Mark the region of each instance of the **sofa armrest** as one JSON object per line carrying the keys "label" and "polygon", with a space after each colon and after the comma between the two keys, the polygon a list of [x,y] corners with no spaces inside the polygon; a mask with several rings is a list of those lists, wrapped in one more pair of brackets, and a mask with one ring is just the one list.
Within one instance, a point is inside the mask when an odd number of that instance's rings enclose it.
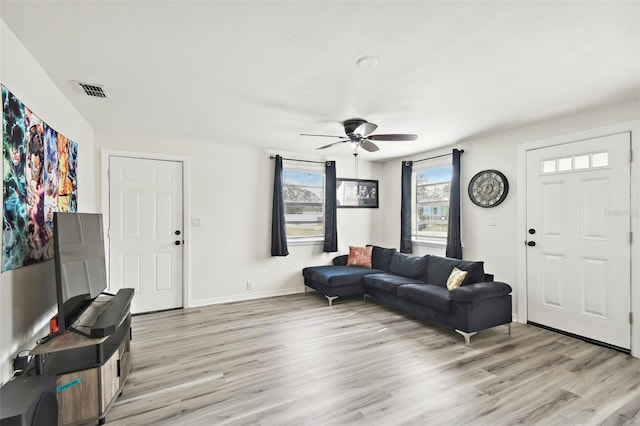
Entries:
{"label": "sofa armrest", "polygon": [[348,259],[348,255],[342,255],[335,257],[332,262],[334,264],[332,265],[341,266],[345,266],[347,263]]}
{"label": "sofa armrest", "polygon": [[472,302],[507,295],[511,293],[512,289],[510,285],[500,282],[482,282],[468,285],[464,285],[449,292],[450,300],[460,302]]}

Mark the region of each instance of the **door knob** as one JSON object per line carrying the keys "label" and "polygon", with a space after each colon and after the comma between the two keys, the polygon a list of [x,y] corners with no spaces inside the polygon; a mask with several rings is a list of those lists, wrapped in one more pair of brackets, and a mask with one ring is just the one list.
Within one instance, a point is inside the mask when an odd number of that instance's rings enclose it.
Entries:
{"label": "door knob", "polygon": [[181,231],[180,230],[176,230],[175,233],[175,235],[180,235],[181,233]]}
{"label": "door knob", "polygon": [[527,241],[527,246],[528,246],[532,247],[536,245],[535,241],[529,241],[528,243]]}
{"label": "door knob", "polygon": [[531,235],[535,234],[536,230],[535,232],[535,229],[531,228],[528,230],[529,234],[533,234]]}
{"label": "door knob", "polygon": [[177,240],[173,243],[178,246],[179,245],[182,243],[178,240]]}

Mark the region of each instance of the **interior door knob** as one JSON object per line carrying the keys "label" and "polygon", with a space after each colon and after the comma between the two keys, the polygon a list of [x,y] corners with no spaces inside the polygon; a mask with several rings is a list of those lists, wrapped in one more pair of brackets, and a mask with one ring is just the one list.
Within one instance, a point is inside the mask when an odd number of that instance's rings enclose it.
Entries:
{"label": "interior door knob", "polygon": [[179,245],[182,243],[178,240],[176,240],[174,244],[178,246]]}
{"label": "interior door knob", "polygon": [[527,243],[527,247],[528,246],[532,247],[536,245],[536,242],[534,241],[528,241]]}
{"label": "interior door knob", "polygon": [[531,228],[528,230],[529,234],[535,234],[536,230],[535,232],[535,229]]}

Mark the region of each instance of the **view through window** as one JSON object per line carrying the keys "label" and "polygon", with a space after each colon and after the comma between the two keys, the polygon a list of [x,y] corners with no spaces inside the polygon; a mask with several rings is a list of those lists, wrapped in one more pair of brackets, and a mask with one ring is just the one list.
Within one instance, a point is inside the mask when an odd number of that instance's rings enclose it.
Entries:
{"label": "view through window", "polygon": [[450,186],[452,170],[451,166],[434,168],[420,169],[415,171],[415,196],[414,235],[419,238],[427,238],[446,239],[448,230],[449,210]]}
{"label": "view through window", "polygon": [[324,239],[324,170],[308,170],[284,168],[284,189],[286,233],[289,240],[304,239]]}

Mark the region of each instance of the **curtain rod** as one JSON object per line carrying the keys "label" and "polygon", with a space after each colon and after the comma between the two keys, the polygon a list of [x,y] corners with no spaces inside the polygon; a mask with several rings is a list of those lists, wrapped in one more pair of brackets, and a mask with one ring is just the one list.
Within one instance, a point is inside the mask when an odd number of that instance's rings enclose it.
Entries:
{"label": "curtain rod", "polygon": [[[411,162],[415,163],[430,160],[443,157],[452,155],[452,153],[446,153],[448,154],[444,154],[427,158],[426,158],[413,161]],[[461,154],[464,153],[464,150],[459,150]]]}
{"label": "curtain rod", "polygon": [[[285,157],[281,158],[284,160],[291,161],[303,162],[321,164],[325,164],[325,162],[324,161],[320,161],[304,160],[300,159],[284,158]],[[269,158],[273,160],[273,159],[277,158],[275,156],[271,155]]]}

